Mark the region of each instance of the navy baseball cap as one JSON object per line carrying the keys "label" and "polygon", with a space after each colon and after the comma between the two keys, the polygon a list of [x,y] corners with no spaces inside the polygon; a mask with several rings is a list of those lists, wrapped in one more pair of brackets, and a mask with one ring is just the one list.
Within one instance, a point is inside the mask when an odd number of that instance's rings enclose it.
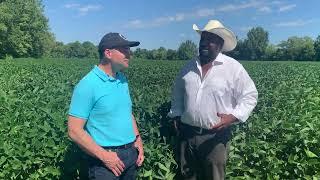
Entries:
{"label": "navy baseball cap", "polygon": [[111,49],[119,47],[134,47],[139,45],[141,43],[137,41],[128,41],[124,36],[119,33],[115,33],[111,32],[112,33],[106,33],[108,34],[104,35],[99,44],[98,48],[100,52],[104,51],[106,49]]}

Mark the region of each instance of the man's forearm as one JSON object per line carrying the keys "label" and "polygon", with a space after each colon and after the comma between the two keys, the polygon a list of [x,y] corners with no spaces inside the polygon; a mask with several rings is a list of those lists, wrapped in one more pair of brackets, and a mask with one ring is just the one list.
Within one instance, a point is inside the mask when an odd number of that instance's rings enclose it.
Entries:
{"label": "man's forearm", "polygon": [[94,142],[93,139],[89,136],[87,132],[82,129],[80,130],[70,130],[69,133],[70,138],[82,149],[87,153],[90,155],[99,159],[101,159],[102,155],[102,154],[105,150]]}
{"label": "man's forearm", "polygon": [[134,116],[132,114],[132,119],[134,131],[136,137],[139,136],[140,136],[140,135],[137,125],[136,121]]}

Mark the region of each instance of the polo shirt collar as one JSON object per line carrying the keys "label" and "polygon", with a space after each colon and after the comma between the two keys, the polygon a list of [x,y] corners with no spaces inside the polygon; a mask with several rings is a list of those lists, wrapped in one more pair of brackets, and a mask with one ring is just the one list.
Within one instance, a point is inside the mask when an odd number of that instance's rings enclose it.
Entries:
{"label": "polo shirt collar", "polygon": [[[104,81],[116,81],[116,79],[114,77],[110,76],[107,74],[101,69],[96,65],[95,65],[93,69],[93,71],[98,77]],[[115,75],[118,76],[118,73]]]}

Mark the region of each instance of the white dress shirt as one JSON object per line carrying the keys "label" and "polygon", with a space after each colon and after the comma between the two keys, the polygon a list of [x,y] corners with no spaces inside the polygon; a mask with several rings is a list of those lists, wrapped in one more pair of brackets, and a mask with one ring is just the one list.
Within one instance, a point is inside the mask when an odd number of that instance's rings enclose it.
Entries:
{"label": "white dress shirt", "polygon": [[217,115],[217,113],[229,114],[233,115],[242,122],[246,121],[257,103],[258,93],[254,83],[246,71],[240,63],[234,59],[223,54],[219,53],[216,59],[212,62],[212,66],[208,71],[204,77],[202,77],[202,70],[199,59],[197,57],[190,61],[182,68],[175,81],[172,95],[171,108],[168,116],[172,118],[177,116],[181,116],[181,122],[194,126],[209,129],[220,122],[220,119]]}

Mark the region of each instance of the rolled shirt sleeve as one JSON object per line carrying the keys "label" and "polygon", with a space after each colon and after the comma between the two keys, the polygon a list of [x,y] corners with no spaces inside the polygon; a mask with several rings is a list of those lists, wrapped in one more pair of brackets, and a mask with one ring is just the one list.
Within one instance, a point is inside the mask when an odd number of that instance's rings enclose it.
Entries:
{"label": "rolled shirt sleeve", "polygon": [[236,118],[242,122],[246,121],[256,105],[257,104],[258,94],[257,90],[253,81],[248,74],[245,69],[241,66],[239,73],[235,77],[235,84],[234,93],[236,101],[236,105],[231,114],[235,116]]}

